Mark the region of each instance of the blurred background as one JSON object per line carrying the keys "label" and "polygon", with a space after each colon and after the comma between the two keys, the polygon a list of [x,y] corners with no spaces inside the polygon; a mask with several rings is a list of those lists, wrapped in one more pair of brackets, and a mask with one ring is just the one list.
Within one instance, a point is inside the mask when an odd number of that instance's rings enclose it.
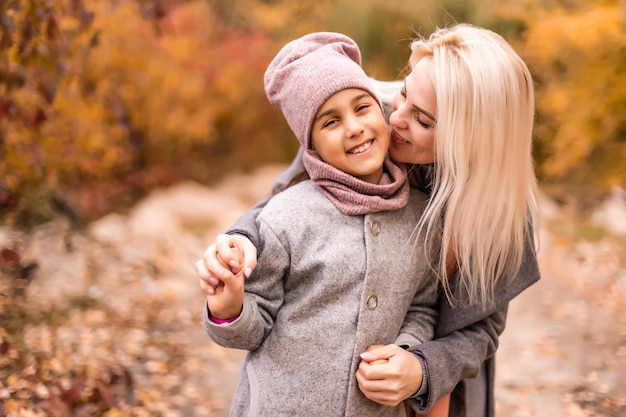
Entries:
{"label": "blurred background", "polygon": [[[543,270],[555,279],[534,300],[553,294],[533,309],[554,321],[512,321],[512,326],[546,326],[551,335],[566,331],[577,340],[543,338],[528,355],[548,355],[544,366],[570,367],[576,374],[562,374],[552,401],[560,406],[523,408],[520,398],[549,391],[554,381],[516,385],[517,369],[505,370],[499,415],[515,416],[564,415],[625,415],[624,394],[626,255],[626,0],[314,0],[0,0],[0,375],[0,416],[45,415],[221,416],[226,407],[240,358],[209,343],[198,320],[202,302],[192,265],[210,241],[267,192],[274,178],[294,156],[298,145],[278,109],[266,102],[262,79],[266,66],[285,42],[311,31],[340,31],[355,39],[361,48],[364,68],[371,76],[388,81],[399,78],[406,66],[411,38],[455,22],[470,22],[500,32],[527,62],[536,83],[535,159],[543,200],[545,235]],[[528,340],[511,341],[511,361]],[[606,352],[594,362],[583,359],[591,351]],[[573,342],[577,353],[559,350]],[[587,330],[573,333],[563,323]],[[529,313],[527,306],[518,308],[519,317]]]}
{"label": "blurred background", "polygon": [[545,189],[549,189],[560,201],[586,209],[616,186],[626,187],[626,4],[625,0],[502,0],[446,0],[442,1],[378,0],[347,1],[215,0],[3,0],[0,12],[0,212],[23,224],[40,222],[47,217],[45,200],[51,195],[71,206],[84,220],[92,220],[114,209],[123,209],[153,188],[189,179],[209,184],[234,169],[249,170],[267,163],[291,161],[297,144],[278,110],[270,105],[264,95],[262,77],[267,64],[284,43],[307,32],[318,30],[340,31],[354,38],[361,47],[365,70],[377,79],[396,79],[407,64],[410,40],[416,33],[429,34],[435,27],[461,21],[488,27],[504,35],[527,62],[536,81],[537,99],[536,148],[537,173]]}

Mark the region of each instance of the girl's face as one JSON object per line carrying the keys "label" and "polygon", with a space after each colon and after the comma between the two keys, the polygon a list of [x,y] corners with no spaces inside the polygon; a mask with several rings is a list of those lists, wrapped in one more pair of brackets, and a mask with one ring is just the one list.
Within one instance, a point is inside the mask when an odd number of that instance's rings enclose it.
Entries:
{"label": "girl's face", "polygon": [[311,136],[312,148],[317,151],[322,159],[327,163],[362,180],[377,184],[382,174],[382,166],[389,147],[389,132],[382,111],[377,101],[368,93],[360,89],[351,88],[339,92],[330,97],[322,106],[317,114],[312,127]]}
{"label": "girl's face", "polygon": [[422,59],[415,66],[410,74],[406,77],[404,87],[396,96],[393,102],[393,111],[389,119],[391,130],[391,141],[389,149],[389,154],[394,161],[412,164],[428,164],[434,162],[434,146],[436,117],[436,96],[430,77],[431,63],[430,59]]}

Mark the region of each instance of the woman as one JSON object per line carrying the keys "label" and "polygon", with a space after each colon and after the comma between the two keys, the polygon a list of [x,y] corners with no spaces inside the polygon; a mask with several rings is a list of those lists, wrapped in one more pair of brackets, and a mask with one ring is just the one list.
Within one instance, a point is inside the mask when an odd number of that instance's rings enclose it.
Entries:
{"label": "woman", "polygon": [[[362,355],[363,359],[356,376],[361,391],[369,398],[382,404],[392,405],[406,399],[418,414],[430,410],[437,400],[451,393],[450,416],[494,416],[494,355],[500,334],[504,330],[508,301],[540,278],[535,252],[533,225],[537,224],[536,185],[532,157],[532,135],[534,111],[533,81],[526,65],[505,40],[494,32],[464,24],[435,31],[429,38],[416,40],[411,45],[410,72],[393,102],[393,111],[389,118],[392,139],[389,152],[394,161],[411,164],[412,185],[431,194],[426,210],[417,226],[407,225],[440,236],[443,244],[438,267],[441,285],[447,295],[441,299],[435,339],[405,350],[395,345],[372,347]],[[211,293],[215,284],[233,272],[220,266],[220,261],[238,271],[240,263],[228,257],[222,259],[217,255],[233,245],[243,252],[243,267],[247,276],[255,265],[256,251],[245,237],[256,244],[255,215],[261,203],[241,218],[233,228],[210,246],[196,266],[204,291]],[[293,164],[277,181],[277,186],[286,183],[301,165],[301,151]],[[443,218],[443,230],[434,227]]]}

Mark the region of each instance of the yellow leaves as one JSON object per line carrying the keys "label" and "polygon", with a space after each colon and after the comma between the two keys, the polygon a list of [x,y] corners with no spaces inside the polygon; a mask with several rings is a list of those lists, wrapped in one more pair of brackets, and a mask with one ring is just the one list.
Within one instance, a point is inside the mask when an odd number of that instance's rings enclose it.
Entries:
{"label": "yellow leaves", "polygon": [[13,389],[20,383],[20,379],[18,375],[12,374],[7,378],[7,380],[8,388]]}
{"label": "yellow leaves", "polygon": [[[532,17],[526,16],[525,20],[528,27],[520,51],[532,71],[537,83],[538,136],[545,149],[541,162],[541,171],[547,179],[563,179],[577,172],[582,174],[575,181],[583,179],[589,183],[615,184],[615,174],[626,155],[626,148],[621,137],[626,131],[626,53],[626,17],[616,1],[602,5],[590,4],[583,8],[567,10],[559,9],[535,10]],[[626,176],[620,182],[626,187]]]}

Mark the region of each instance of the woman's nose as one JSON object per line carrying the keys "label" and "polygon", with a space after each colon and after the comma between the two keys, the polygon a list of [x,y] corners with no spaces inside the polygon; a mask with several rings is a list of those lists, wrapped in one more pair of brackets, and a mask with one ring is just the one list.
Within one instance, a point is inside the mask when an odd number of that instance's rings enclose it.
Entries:
{"label": "woman's nose", "polygon": [[392,106],[393,110],[389,117],[389,124],[393,126],[400,127],[405,126],[407,122],[403,122],[405,118],[404,119],[403,113],[404,105],[399,93],[392,102]]}
{"label": "woman's nose", "polygon": [[404,116],[403,118],[402,106],[394,105],[394,111],[390,114],[389,119],[389,124],[394,127],[399,128],[406,127],[406,122]]}

